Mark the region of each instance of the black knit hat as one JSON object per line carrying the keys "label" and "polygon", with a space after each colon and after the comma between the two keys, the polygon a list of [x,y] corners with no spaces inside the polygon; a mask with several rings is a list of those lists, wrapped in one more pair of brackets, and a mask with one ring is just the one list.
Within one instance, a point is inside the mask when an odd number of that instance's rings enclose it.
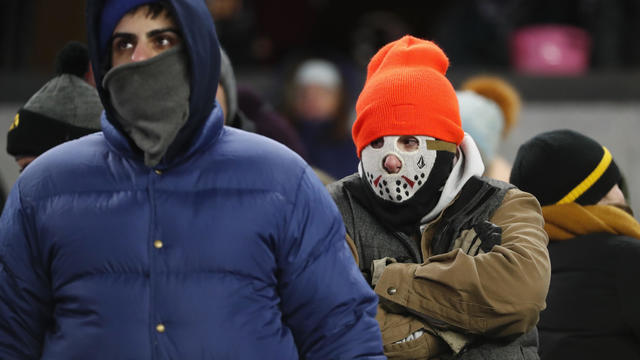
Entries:
{"label": "black knit hat", "polygon": [[519,147],[511,174],[510,182],[522,190],[533,194],[539,201],[542,206],[574,202],[583,205],[590,205],[595,204],[599,201],[610,191],[613,186],[621,181],[621,175],[609,151],[593,139],[571,130],[557,130],[539,134]]}
{"label": "black knit hat", "polygon": [[102,111],[102,105],[96,90],[83,80],[82,76],[88,69],[88,55],[86,47],[79,43],[70,42],[58,54],[56,60],[56,69],[57,75],[36,92],[17,113],[7,135],[7,152],[14,156],[38,156],[49,149],[62,143],[100,130],[100,115]]}

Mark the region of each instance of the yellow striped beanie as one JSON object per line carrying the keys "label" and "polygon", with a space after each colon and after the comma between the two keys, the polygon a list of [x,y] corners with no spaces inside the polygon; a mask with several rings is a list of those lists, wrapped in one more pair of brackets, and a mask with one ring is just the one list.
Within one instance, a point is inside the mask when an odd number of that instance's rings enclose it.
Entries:
{"label": "yellow striped beanie", "polygon": [[522,190],[530,193],[536,197],[542,206],[575,202],[582,205],[590,205],[595,204],[607,194],[613,186],[621,181],[621,174],[608,149],[591,138],[571,130],[555,130],[539,134],[523,144],[518,150],[510,178],[510,182]]}

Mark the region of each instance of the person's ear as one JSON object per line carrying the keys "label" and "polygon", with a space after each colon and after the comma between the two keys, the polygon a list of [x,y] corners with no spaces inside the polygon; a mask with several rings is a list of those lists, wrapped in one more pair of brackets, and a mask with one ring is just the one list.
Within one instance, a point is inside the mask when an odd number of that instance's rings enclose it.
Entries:
{"label": "person's ear", "polygon": [[89,62],[88,70],[87,71],[84,75],[84,80],[93,87],[95,88],[96,87],[94,75],[91,62]]}

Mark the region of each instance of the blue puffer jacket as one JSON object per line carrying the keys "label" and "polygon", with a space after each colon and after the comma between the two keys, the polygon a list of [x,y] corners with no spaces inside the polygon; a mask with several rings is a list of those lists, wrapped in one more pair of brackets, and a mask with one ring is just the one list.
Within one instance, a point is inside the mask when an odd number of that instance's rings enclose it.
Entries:
{"label": "blue puffer jacket", "polygon": [[[137,359],[383,359],[379,328],[375,320],[376,298],[360,274],[344,240],[344,226],[331,198],[306,164],[286,147],[265,138],[222,126],[222,113],[213,100],[218,74],[199,67],[215,65],[218,48],[210,18],[202,0],[174,0],[174,6],[183,31],[192,62],[191,116],[176,145],[156,169],[146,168],[139,153],[110,119],[111,108],[101,88],[106,113],[102,118],[103,131],[56,147],[35,160],[14,184],[0,221],[0,359]],[[101,60],[91,19],[99,18],[101,1],[89,4],[89,36],[94,64]],[[96,70],[97,81],[105,74]],[[207,81],[200,75],[215,75]]]}

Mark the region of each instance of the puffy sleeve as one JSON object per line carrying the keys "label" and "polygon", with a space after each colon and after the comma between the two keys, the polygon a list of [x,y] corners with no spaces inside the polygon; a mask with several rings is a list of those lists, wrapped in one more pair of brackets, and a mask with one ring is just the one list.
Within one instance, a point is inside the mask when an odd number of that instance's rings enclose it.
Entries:
{"label": "puffy sleeve", "polygon": [[288,216],[285,234],[279,241],[276,252],[279,270],[279,289],[282,301],[283,319],[292,331],[301,356],[306,359],[384,359],[380,331],[375,319],[377,303],[377,297],[363,278],[346,243],[344,226],[336,206],[316,176],[307,168],[297,186],[295,200]]}
{"label": "puffy sleeve", "polygon": [[526,333],[536,325],[539,318],[539,312],[545,308],[545,300],[548,290],[551,272],[549,256],[547,251],[548,237],[544,229],[544,221],[538,201],[531,195],[516,189],[508,191],[501,205],[490,220],[502,228],[502,243],[487,253],[471,256],[458,249],[428,258],[424,264],[392,264],[386,267],[375,289],[383,303],[402,309],[427,320],[431,325],[447,327],[471,333],[499,337]]}
{"label": "puffy sleeve", "polygon": [[10,193],[0,221],[0,359],[39,359],[41,354],[45,332],[50,325],[51,313],[51,292],[45,271],[39,261],[40,257],[35,244],[35,233],[30,216],[31,212],[23,207],[20,197],[20,187],[18,182]]}

